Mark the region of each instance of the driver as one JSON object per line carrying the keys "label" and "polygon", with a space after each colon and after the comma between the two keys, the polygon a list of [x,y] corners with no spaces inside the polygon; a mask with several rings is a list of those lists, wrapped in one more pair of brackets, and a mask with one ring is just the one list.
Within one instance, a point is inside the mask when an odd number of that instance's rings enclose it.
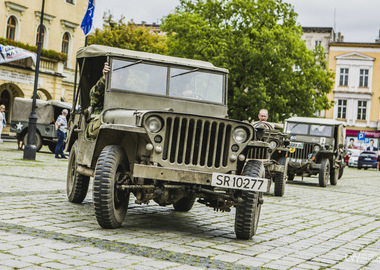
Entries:
{"label": "driver", "polygon": [[261,109],[259,112],[258,116],[259,120],[259,122],[266,122],[268,118],[268,110],[264,109]]}

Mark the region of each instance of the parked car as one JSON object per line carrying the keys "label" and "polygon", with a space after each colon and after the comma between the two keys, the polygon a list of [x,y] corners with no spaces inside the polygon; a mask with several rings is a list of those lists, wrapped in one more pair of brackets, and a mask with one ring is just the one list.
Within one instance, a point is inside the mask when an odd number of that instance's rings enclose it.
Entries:
{"label": "parked car", "polygon": [[348,166],[351,167],[357,167],[358,163],[358,160],[360,153],[352,153],[349,158],[348,162]]}
{"label": "parked car", "polygon": [[367,151],[363,151],[360,155],[358,159],[358,163],[357,165],[358,169],[364,168],[365,169],[372,168],[376,168],[377,166],[377,162],[378,156],[376,152]]}
{"label": "parked car", "polygon": [[348,165],[348,162],[352,154],[353,154],[351,150],[347,150],[346,155],[344,159],[345,164]]}
{"label": "parked car", "polygon": [[[37,118],[36,129],[36,151],[39,151],[43,145],[47,145],[49,147],[50,151],[54,153],[57,140],[57,136],[55,128],[55,121],[61,113],[63,109],[71,110],[71,104],[54,100],[45,101],[43,100],[36,100],[36,110],[35,110]],[[16,133],[19,141],[23,141],[24,145],[27,145],[28,128],[29,124],[29,118],[32,107],[32,99],[16,97],[13,102],[10,131]]]}

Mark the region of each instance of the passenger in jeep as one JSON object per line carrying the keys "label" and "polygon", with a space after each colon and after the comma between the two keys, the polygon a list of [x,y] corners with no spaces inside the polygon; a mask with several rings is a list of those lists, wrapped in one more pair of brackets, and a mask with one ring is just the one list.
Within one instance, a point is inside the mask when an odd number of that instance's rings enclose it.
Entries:
{"label": "passenger in jeep", "polygon": [[104,66],[104,67],[102,71],[103,75],[93,87],[91,88],[90,93],[90,104],[92,108],[92,114],[99,114],[102,112],[103,108],[104,99],[105,83],[106,74],[110,71],[110,67],[108,63],[106,62],[105,61]]}

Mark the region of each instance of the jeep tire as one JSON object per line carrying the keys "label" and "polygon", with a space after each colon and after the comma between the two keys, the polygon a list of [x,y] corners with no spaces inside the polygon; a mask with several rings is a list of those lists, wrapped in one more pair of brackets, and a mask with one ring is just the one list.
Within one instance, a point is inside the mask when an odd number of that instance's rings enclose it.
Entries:
{"label": "jeep tire", "polygon": [[[42,138],[38,131],[36,129],[35,134],[35,140],[36,152],[40,151],[40,149],[41,149],[43,145]],[[23,138],[23,141],[24,147],[28,145],[28,132],[26,132]]]}
{"label": "jeep tire", "polygon": [[77,162],[77,156],[78,146],[76,141],[71,149],[70,155],[68,163],[67,180],[67,195],[69,202],[81,204],[87,195],[90,177],[82,175],[77,172],[78,163]]}
{"label": "jeep tire", "polygon": [[285,157],[281,157],[278,162],[280,166],[281,165],[284,166],[284,172],[276,172],[274,176],[274,192],[275,196],[283,196],[285,191],[286,180],[287,170],[286,163],[286,159]]}
{"label": "jeep tire", "polygon": [[330,177],[330,164],[329,159],[325,158],[323,160],[322,158],[321,166],[319,172],[319,186],[322,187],[326,187],[327,185],[327,183]]}
{"label": "jeep tire", "polygon": [[105,147],[102,151],[97,161],[95,172],[93,187],[93,197],[96,219],[101,227],[109,229],[120,228],[127,211],[129,200],[129,190],[123,190],[117,187],[119,185],[125,183],[127,177],[126,176],[129,169],[127,158],[122,147],[115,145],[111,145]]}
{"label": "jeep tire", "polygon": [[173,202],[173,206],[176,211],[183,212],[188,212],[193,206],[195,202],[195,197],[193,196],[187,196],[185,197],[184,197],[178,201],[174,203]]}
{"label": "jeep tire", "polygon": [[[262,196],[262,192],[246,191],[242,191],[242,202],[236,206],[235,225],[235,232],[238,239],[246,240],[251,239],[252,236],[255,235],[258,225],[261,208],[263,201]],[[263,165],[261,161],[253,160],[249,160],[243,170],[242,174],[248,176],[253,177],[264,178],[265,174],[265,170]]]}
{"label": "jeep tire", "polygon": [[333,185],[337,185],[339,177],[339,168],[335,168],[333,166],[330,172],[330,184]]}

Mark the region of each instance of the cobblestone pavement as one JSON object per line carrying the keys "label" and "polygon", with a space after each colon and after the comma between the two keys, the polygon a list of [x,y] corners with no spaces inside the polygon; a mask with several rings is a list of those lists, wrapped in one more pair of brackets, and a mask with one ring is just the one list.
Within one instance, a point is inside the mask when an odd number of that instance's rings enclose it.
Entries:
{"label": "cobblestone pavement", "polygon": [[68,203],[66,196],[66,180],[67,160],[58,160],[44,147],[34,161],[23,161],[23,151],[16,151],[16,142],[4,142],[0,148],[0,269],[193,269],[213,268],[218,269],[318,269],[324,268],[341,269],[380,269],[380,173],[373,170],[360,170],[348,168],[337,186],[318,187],[316,178],[306,178],[303,184],[299,178],[292,184],[287,184],[284,198],[265,195],[257,235],[250,241],[236,240],[234,233],[234,209],[230,213],[216,212],[198,203],[189,213],[174,212],[172,207],[161,207],[154,204],[137,206],[132,198],[127,216],[122,228],[114,230],[101,229],[97,223],[94,215],[91,191],[82,205]]}

